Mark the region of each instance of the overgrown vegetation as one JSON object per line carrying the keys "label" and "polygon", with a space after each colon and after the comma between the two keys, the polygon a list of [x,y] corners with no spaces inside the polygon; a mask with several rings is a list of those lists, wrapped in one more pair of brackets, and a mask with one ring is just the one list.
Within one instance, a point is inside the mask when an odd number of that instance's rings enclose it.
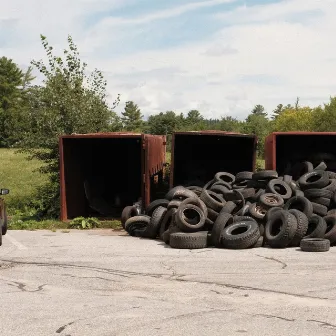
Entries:
{"label": "overgrown vegetation", "polygon": [[[31,229],[40,226],[33,221],[37,220],[49,227],[52,223],[65,229],[70,228],[69,224],[58,224],[53,219],[59,218],[59,165],[58,136],[68,134],[113,131],[128,131],[167,135],[168,140],[167,149],[170,150],[171,134],[175,131],[198,130],[217,130],[255,134],[259,140],[258,149],[259,159],[257,163],[258,170],[263,168],[264,139],[271,131],[336,131],[336,98],[331,98],[329,103],[316,107],[301,106],[298,98],[293,105],[280,103],[273,111],[266,111],[262,105],[254,106],[244,121],[231,116],[226,116],[219,119],[205,119],[200,111],[192,110],[185,114],[173,111],[164,111],[145,120],[139,106],[134,102],[128,100],[121,117],[113,111],[119,103],[119,94],[111,106],[107,102],[106,82],[101,72],[96,69],[90,74],[86,63],[81,60],[77,47],[69,35],[68,46],[61,56],[56,56],[46,37],[41,34],[41,42],[45,51],[47,62],[33,60],[30,67],[25,72],[12,60],[5,57],[0,57],[0,147],[15,148],[20,154],[9,151],[7,157],[2,157],[2,168],[0,172],[1,183],[12,190],[8,199],[10,215],[14,215],[12,227],[21,227],[28,225]],[[78,219],[70,225],[83,228],[99,226],[94,219]],[[43,84],[34,86],[33,68],[39,71],[43,77]],[[7,167],[15,173],[7,175]],[[30,160],[20,165],[22,159]],[[25,177],[20,179],[12,176]],[[2,149],[1,156],[5,153]]]}

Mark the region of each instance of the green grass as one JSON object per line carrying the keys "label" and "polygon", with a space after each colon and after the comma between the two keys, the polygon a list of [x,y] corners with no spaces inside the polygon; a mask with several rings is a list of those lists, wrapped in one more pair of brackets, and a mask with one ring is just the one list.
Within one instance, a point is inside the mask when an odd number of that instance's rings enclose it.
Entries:
{"label": "green grass", "polygon": [[[53,230],[51,231],[60,230],[64,230],[73,229],[70,222],[63,222],[55,220],[45,220],[41,221],[31,220],[25,220],[18,216],[19,217],[15,216],[10,219],[9,225],[9,229],[16,230]],[[115,220],[113,221],[101,221],[97,227],[99,229],[104,228],[109,229],[120,230],[122,229],[120,221]]]}
{"label": "green grass", "polygon": [[42,165],[38,160],[26,160],[27,156],[12,149],[6,149],[0,148],[0,160],[1,164],[0,173],[0,188],[5,188],[10,189],[10,194],[4,197],[8,208],[9,215],[14,214],[16,209],[23,211],[24,208],[36,191],[37,187],[43,185],[46,181],[46,177],[36,170]]}
{"label": "green grass", "polygon": [[166,163],[169,163],[170,165],[171,161],[171,152],[166,152]]}

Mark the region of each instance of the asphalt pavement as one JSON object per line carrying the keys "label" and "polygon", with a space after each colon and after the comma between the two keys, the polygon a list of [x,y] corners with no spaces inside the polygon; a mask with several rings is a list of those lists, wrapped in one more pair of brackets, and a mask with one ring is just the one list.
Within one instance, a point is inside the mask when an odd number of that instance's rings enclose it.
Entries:
{"label": "asphalt pavement", "polygon": [[158,240],[148,240],[130,237],[121,232],[108,230],[55,232],[47,231],[9,231],[3,240],[3,245],[0,249],[0,336],[46,336],[50,335],[73,336],[134,335],[138,336],[167,335],[209,335],[213,336],[248,335],[256,336],[277,335],[336,335],[336,247],[325,253],[312,253],[302,252],[297,248],[277,249],[261,248],[235,251],[222,249],[182,250],[171,249]]}

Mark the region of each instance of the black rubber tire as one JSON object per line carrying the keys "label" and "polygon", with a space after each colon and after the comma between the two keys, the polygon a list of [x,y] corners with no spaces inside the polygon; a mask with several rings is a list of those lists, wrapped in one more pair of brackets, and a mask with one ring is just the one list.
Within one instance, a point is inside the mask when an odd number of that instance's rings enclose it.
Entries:
{"label": "black rubber tire", "polygon": [[[175,217],[176,225],[184,232],[194,232],[198,231],[203,228],[203,227],[205,223],[205,218],[206,218],[201,208],[198,207],[192,204],[186,204],[184,205],[179,207],[175,215]],[[186,216],[186,212],[193,212],[194,215],[196,215],[197,220],[194,220],[194,218],[190,218],[190,219]],[[189,220],[186,219],[188,218]]]}
{"label": "black rubber tire", "polygon": [[162,240],[168,245],[169,245],[170,237],[171,234],[174,233],[181,232],[181,230],[175,225],[170,225],[168,229],[162,234]]}
{"label": "black rubber tire", "polygon": [[283,182],[287,183],[287,184],[291,182],[293,179],[294,178],[290,175],[284,175],[283,178]]}
{"label": "black rubber tire", "polygon": [[123,210],[121,216],[121,224],[123,228],[124,229],[125,229],[125,225],[126,221],[130,218],[138,215],[138,211],[136,207],[134,206],[126,206]]}
{"label": "black rubber tire", "polygon": [[336,209],[332,209],[328,211],[327,216],[336,216]]}
{"label": "black rubber tire", "polygon": [[264,241],[264,237],[262,236],[260,236],[256,243],[251,247],[254,248],[261,248],[263,245]]}
{"label": "black rubber tire", "polygon": [[217,218],[219,214],[219,213],[210,208],[208,208],[208,216],[207,216],[210,220],[214,222]]}
{"label": "black rubber tire", "polygon": [[200,196],[201,192],[202,192],[203,188],[198,186],[189,186],[185,188],[192,191],[198,196]]}
{"label": "black rubber tire", "polygon": [[232,185],[229,183],[222,181],[216,181],[216,182],[212,184],[212,185],[209,189],[211,190],[213,187],[220,186],[226,187],[227,189],[232,190]]}
{"label": "black rubber tire", "polygon": [[215,174],[214,179],[217,181],[223,181],[227,183],[233,184],[235,181],[235,177],[234,175],[227,172],[219,172]]}
{"label": "black rubber tire", "polygon": [[206,228],[210,231],[211,231],[214,225],[214,221],[213,221],[208,218],[206,218],[205,223],[204,229]]}
{"label": "black rubber tire", "polygon": [[234,216],[233,217],[233,223],[236,223],[242,221],[252,221],[256,222],[257,221],[253,218],[249,216],[244,216],[244,215],[242,216],[236,215]]}
{"label": "black rubber tire", "polygon": [[3,222],[1,230],[3,236],[5,236],[7,232],[8,228],[8,219],[6,207],[3,212]]}
{"label": "black rubber tire", "polygon": [[302,212],[298,210],[294,209],[288,211],[295,216],[297,221],[297,228],[294,237],[290,243],[290,246],[299,246],[300,242],[306,234],[308,229],[308,225],[309,221],[306,215]]}
{"label": "black rubber tire", "polygon": [[262,195],[266,192],[265,189],[258,189],[260,190],[256,191],[256,193],[254,197],[251,199],[255,202],[258,202],[261,196]]}
{"label": "black rubber tire", "polygon": [[305,252],[325,252],[329,251],[330,247],[330,242],[328,239],[314,238],[304,238],[306,239],[302,239],[300,245],[301,250]]}
{"label": "black rubber tire", "polygon": [[328,185],[329,181],[328,174],[324,171],[314,171],[307,173],[300,177],[299,182],[299,184],[302,190],[310,189],[315,188],[317,189],[326,187]]}
{"label": "black rubber tire", "polygon": [[313,203],[311,204],[315,203],[319,204],[328,208],[330,206],[331,200],[327,198],[323,198],[322,197],[318,198],[312,198],[309,200]]}
{"label": "black rubber tire", "polygon": [[323,217],[327,215],[328,209],[327,207],[317,203],[311,202],[311,203],[313,207],[313,213]]}
{"label": "black rubber tire", "polygon": [[278,174],[276,171],[270,170],[264,170],[262,171],[256,172],[252,175],[252,179],[256,181],[263,180],[261,181],[274,179],[278,178]]}
{"label": "black rubber tire", "polygon": [[238,183],[236,183],[232,185],[232,189],[236,189],[241,190],[247,187],[247,182],[250,180],[244,180],[246,181],[242,181]]}
{"label": "black rubber tire", "polygon": [[322,190],[328,190],[334,193],[336,190],[336,180],[334,179],[329,179],[329,181],[326,187],[322,188]]}
{"label": "black rubber tire", "polygon": [[256,203],[254,203],[250,205],[249,210],[250,215],[258,221],[261,220],[263,220],[267,212],[267,210],[265,209],[260,205]]}
{"label": "black rubber tire", "polygon": [[265,226],[262,224],[260,224],[259,227],[260,235],[263,236],[264,236],[265,230]]}
{"label": "black rubber tire", "polygon": [[167,193],[165,198],[170,201],[174,199],[183,200],[187,198],[197,198],[198,196],[191,190],[184,188],[186,187],[181,186],[178,186],[173,188]]}
{"label": "black rubber tire", "polygon": [[130,226],[137,227],[141,228],[141,229],[148,226],[150,222],[151,219],[152,218],[146,215],[137,215],[139,216],[134,216],[128,219],[125,224],[125,229],[127,232]]}
{"label": "black rubber tire", "polygon": [[176,208],[172,208],[168,210],[167,211],[161,222],[159,233],[160,239],[163,240],[163,236],[164,232],[168,230],[170,226],[176,226],[175,219],[175,215],[177,211],[177,209]]}
{"label": "black rubber tire", "polygon": [[225,204],[226,203],[223,197],[211,191],[204,189],[203,190],[200,197],[200,198],[206,205],[208,207],[218,212],[220,212],[223,207]]}
{"label": "black rubber tire", "polygon": [[241,209],[237,211],[234,211],[234,215],[237,216],[247,216],[249,213],[249,208],[251,204],[252,203],[248,202],[242,207],[241,208]]}
{"label": "black rubber tire", "polygon": [[305,196],[304,192],[298,189],[293,191],[293,196],[297,196],[304,197]]}
{"label": "black rubber tire", "polygon": [[[239,199],[233,202],[237,205],[236,206],[235,208],[232,212],[233,215],[240,214],[242,214],[246,203],[244,197],[240,191],[236,190],[235,189],[235,193],[239,196]],[[246,211],[245,212],[246,214]]]}
{"label": "black rubber tire", "polygon": [[214,192],[223,196],[225,196],[223,195],[231,190],[225,186],[221,185],[215,185],[211,187],[210,190]]}
{"label": "black rubber tire", "polygon": [[293,239],[295,235],[297,228],[297,221],[295,216],[288,211],[284,210],[280,210],[272,214],[269,220],[266,224],[265,229],[265,238],[267,243],[270,247],[277,248],[284,248],[288,246]]}
{"label": "black rubber tire", "polygon": [[304,191],[305,197],[309,198],[307,199],[318,198],[326,198],[331,199],[333,195],[333,192],[328,190],[320,189],[308,189]]}
{"label": "black rubber tire", "polygon": [[316,215],[313,215],[309,220],[308,226],[305,238],[324,238],[325,233],[327,229],[327,225],[325,219],[320,216]]}
{"label": "black rubber tire", "polygon": [[300,190],[300,188],[298,184],[298,183],[293,180],[287,183],[291,189],[292,189],[293,193],[297,190]]}
{"label": "black rubber tire", "polygon": [[327,225],[327,228],[324,237],[324,239],[328,239],[330,242],[330,244],[334,244],[336,241],[336,217],[332,216],[325,216],[324,219]]}
{"label": "black rubber tire", "polygon": [[228,201],[223,207],[221,211],[222,212],[230,214],[232,214],[232,213],[235,209],[236,208],[236,204],[234,202],[230,201]]}
{"label": "black rubber tire", "polygon": [[208,246],[207,242],[208,238],[207,236],[208,232],[206,231],[199,231],[201,232],[187,233],[179,232],[170,234],[169,244],[171,248],[182,249],[200,249],[205,248]]}
{"label": "black rubber tire", "polygon": [[285,182],[278,179],[274,179],[270,181],[269,182],[267,186],[266,191],[266,192],[279,195],[281,196],[283,200],[285,200],[289,199],[292,195],[292,190],[289,185]]}
{"label": "black rubber tire", "polygon": [[156,208],[153,213],[150,221],[143,234],[143,237],[147,238],[154,239],[159,235],[160,227],[163,219],[167,211],[167,208],[161,206],[157,208]]}
{"label": "black rubber tire", "polygon": [[327,172],[329,179],[336,179],[336,173],[331,171],[327,171]]}
{"label": "black rubber tire", "polygon": [[274,212],[281,210],[283,210],[283,208],[279,207],[275,207],[268,209],[268,210],[264,218],[264,221],[267,222],[270,218]]}
{"label": "black rubber tire", "polygon": [[325,162],[323,161],[322,161],[313,169],[316,170],[321,170],[325,171],[327,168],[327,166]]}
{"label": "black rubber tire", "polygon": [[238,183],[242,182],[243,181],[251,180],[253,175],[253,172],[246,171],[242,171],[242,172],[237,173],[235,178],[235,182]]}
{"label": "black rubber tire", "polygon": [[240,191],[244,198],[245,199],[251,199],[255,197],[256,192],[254,188],[246,188]]}
{"label": "black rubber tire", "polygon": [[224,193],[224,197],[225,201],[235,201],[244,199],[244,197],[240,190],[234,189],[234,190],[230,190]]}
{"label": "black rubber tire", "polygon": [[308,161],[304,161],[306,162],[301,162],[297,163],[291,168],[291,172],[294,180],[296,180],[300,178],[301,176],[305,174],[313,171],[313,167],[314,168],[312,163]]}
{"label": "black rubber tire", "polygon": [[231,226],[229,225],[233,224],[233,219],[232,215],[229,214],[224,212],[221,212],[215,222],[211,232],[211,245],[216,247],[220,247],[221,246],[221,242],[222,232],[226,226]]}
{"label": "black rubber tire", "polygon": [[261,194],[259,201],[263,208],[267,210],[273,207],[283,207],[284,205],[284,200],[279,194],[271,193],[266,193],[262,195]]}
{"label": "black rubber tire", "polygon": [[244,249],[249,248],[256,244],[260,236],[259,228],[257,223],[252,221],[240,221],[242,222],[235,223],[225,228],[222,233],[222,244],[224,248],[233,249]]}
{"label": "black rubber tire", "polygon": [[179,185],[181,186],[176,186],[169,190],[166,195],[165,198],[166,199],[170,201],[173,199],[174,193],[178,190],[184,190],[185,188],[186,187]]}
{"label": "black rubber tire", "polygon": [[157,207],[162,206],[167,207],[169,203],[170,202],[166,199],[157,199],[149,204],[146,210],[146,215],[151,216],[153,212]]}
{"label": "black rubber tire", "polygon": [[183,202],[180,200],[172,199],[174,200],[170,201],[167,207],[168,211],[169,210],[173,208],[177,209],[181,204]]}
{"label": "black rubber tire", "polygon": [[266,189],[267,185],[269,181],[270,180],[258,181],[252,180],[248,180],[246,184],[246,187],[249,188],[253,188],[257,190],[262,189]]}
{"label": "black rubber tire", "polygon": [[298,196],[294,196],[287,201],[284,206],[284,210],[288,210],[295,209],[299,210],[305,214],[308,218],[309,219],[313,214],[313,206],[309,200],[307,198]]}
{"label": "black rubber tire", "polygon": [[205,217],[208,217],[208,209],[204,202],[201,199],[197,198],[188,198],[181,202],[180,206],[184,206],[186,204],[192,204],[200,208],[203,212]]}
{"label": "black rubber tire", "polygon": [[197,199],[198,197],[196,193],[194,191],[184,188],[183,190],[181,189],[177,190],[173,195],[172,201],[173,200],[184,200],[188,198],[193,198]]}

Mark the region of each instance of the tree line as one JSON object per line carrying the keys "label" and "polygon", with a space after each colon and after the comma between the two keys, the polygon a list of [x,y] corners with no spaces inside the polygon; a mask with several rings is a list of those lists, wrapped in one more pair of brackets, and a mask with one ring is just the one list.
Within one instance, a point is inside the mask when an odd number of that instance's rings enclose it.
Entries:
{"label": "tree line", "polygon": [[[201,111],[191,110],[185,114],[174,111],[164,111],[156,115],[152,115],[146,120],[137,104],[132,101],[127,101],[120,116],[114,111],[121,101],[118,93],[111,105],[107,101],[106,82],[101,71],[97,69],[88,74],[87,64],[81,60],[78,50],[71,36],[68,36],[68,46],[60,57],[56,55],[44,35],[40,35],[41,41],[47,57],[47,62],[33,60],[25,72],[11,59],[4,56],[0,58],[0,147],[13,147],[29,154],[29,158],[36,158],[42,161],[41,172],[48,174],[49,183],[41,189],[31,205],[41,217],[58,217],[59,203],[59,164],[58,139],[60,135],[100,132],[129,131],[168,136],[168,147],[171,134],[176,131],[218,130],[250,134],[254,134],[259,138],[258,156],[263,157],[265,136],[274,131],[336,131],[336,98],[331,96],[328,103],[317,107],[301,106],[298,98],[294,104],[280,104],[268,114],[261,104],[252,108],[245,120],[239,120],[233,116],[210,119],[204,118]],[[38,85],[32,74],[35,67],[43,77],[42,83]]]}

